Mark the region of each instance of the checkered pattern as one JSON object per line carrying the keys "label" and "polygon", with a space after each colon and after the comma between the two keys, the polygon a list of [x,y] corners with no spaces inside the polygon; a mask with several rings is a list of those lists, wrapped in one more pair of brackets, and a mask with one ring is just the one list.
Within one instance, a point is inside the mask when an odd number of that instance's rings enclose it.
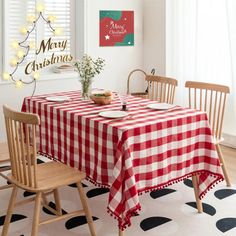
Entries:
{"label": "checkered pattern", "polygon": [[85,172],[90,180],[96,183],[110,188],[108,204],[109,212],[118,217],[120,229],[130,224],[130,218],[140,207],[139,196],[141,192],[162,188],[199,173],[200,198],[218,181],[224,180],[212,138],[206,114],[195,110],[180,107],[162,111],[148,109],[147,105],[154,102],[135,97],[130,97],[128,106],[132,119],[125,119],[113,122],[98,115],[99,111],[110,110],[120,110],[119,98],[115,98],[110,105],[99,106],[90,101],[83,101],[79,92],[65,92],[52,95],[69,96],[71,100],[67,102],[48,102],[43,95],[25,98],[22,109],[23,111],[37,113],[41,119],[39,134],[40,139],[39,148],[40,152],[44,154]]}

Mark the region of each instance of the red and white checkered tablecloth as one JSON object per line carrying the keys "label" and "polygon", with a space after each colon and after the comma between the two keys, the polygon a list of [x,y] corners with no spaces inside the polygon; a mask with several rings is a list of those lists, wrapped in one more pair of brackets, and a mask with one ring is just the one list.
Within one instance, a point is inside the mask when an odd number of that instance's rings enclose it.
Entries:
{"label": "red and white checkered tablecloth", "polygon": [[47,96],[54,96],[58,95],[69,96],[71,100],[67,102],[49,102],[42,96],[26,97],[21,111],[36,113],[41,117],[41,123],[39,132],[40,142],[39,147],[40,153],[44,154],[85,172],[88,178],[93,182],[110,188],[108,207],[110,213],[117,217],[121,229],[130,224],[130,217],[140,208],[139,193],[162,188],[196,174],[200,174],[199,179],[200,198],[217,182],[223,180],[223,176],[211,134],[206,114],[200,111],[180,107],[168,110],[152,110],[146,105],[155,102],[135,97],[130,97],[128,107],[132,118],[113,122],[98,115],[99,111],[112,110],[120,110],[120,103],[118,98],[114,99],[110,105],[100,106],[88,100],[81,100],[80,92],[75,91],[46,95]]}

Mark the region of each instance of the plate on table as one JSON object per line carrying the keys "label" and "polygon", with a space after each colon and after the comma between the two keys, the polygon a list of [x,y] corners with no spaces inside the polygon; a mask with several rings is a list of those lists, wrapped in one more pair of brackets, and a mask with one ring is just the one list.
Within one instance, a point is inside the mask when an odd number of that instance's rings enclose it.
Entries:
{"label": "plate on table", "polygon": [[129,113],[124,111],[103,111],[98,114],[101,116],[107,118],[122,118],[128,116]]}
{"label": "plate on table", "polygon": [[68,101],[71,99],[69,97],[65,96],[53,96],[49,97],[46,97],[46,100],[48,101],[57,102],[61,102]]}
{"label": "plate on table", "polygon": [[147,107],[151,109],[162,110],[167,110],[175,107],[176,105],[165,103],[154,103],[152,104],[148,104]]}

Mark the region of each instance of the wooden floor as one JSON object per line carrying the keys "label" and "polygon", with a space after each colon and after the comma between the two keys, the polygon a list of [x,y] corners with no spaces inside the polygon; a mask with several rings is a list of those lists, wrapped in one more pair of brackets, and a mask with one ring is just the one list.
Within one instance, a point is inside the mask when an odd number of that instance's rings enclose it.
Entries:
{"label": "wooden floor", "polygon": [[231,148],[224,146],[221,145],[221,149],[223,153],[226,164],[227,169],[229,173],[229,178],[230,176],[231,183],[236,183],[236,149],[232,148]]}
{"label": "wooden floor", "polygon": [[[222,148],[222,150],[226,164],[229,174],[231,181],[231,182],[236,184],[236,149],[230,148],[225,146],[221,146]],[[7,156],[8,158],[8,152],[7,145],[4,143],[0,143],[0,160],[5,159]]]}

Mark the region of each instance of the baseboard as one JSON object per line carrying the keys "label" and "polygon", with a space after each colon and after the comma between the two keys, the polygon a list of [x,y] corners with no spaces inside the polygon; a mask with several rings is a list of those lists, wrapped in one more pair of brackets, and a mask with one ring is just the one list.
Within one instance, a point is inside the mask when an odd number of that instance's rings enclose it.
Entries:
{"label": "baseboard", "polygon": [[236,136],[224,133],[222,135],[224,139],[225,140],[221,143],[224,145],[229,147],[236,148]]}

